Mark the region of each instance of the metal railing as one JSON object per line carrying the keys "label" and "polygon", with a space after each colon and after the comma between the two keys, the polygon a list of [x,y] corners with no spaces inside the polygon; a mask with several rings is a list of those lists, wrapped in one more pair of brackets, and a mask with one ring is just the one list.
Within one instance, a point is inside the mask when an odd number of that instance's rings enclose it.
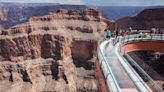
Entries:
{"label": "metal railing", "polygon": [[119,53],[120,51],[119,52],[120,44],[117,44],[116,47],[116,51],[115,51],[117,56],[119,59],[121,64],[124,68],[127,73],[135,85],[136,87],[139,91],[140,92],[152,92],[150,89],[145,83],[141,77],[140,79],[140,76],[138,74],[132,67],[129,63],[122,55],[122,54]]}
{"label": "metal railing", "polygon": [[[132,34],[134,35],[127,35],[126,37],[122,37],[121,39],[121,43],[122,43],[120,47],[121,50],[121,46],[124,45],[129,42],[138,41],[145,41],[150,40],[163,41],[164,39],[164,34],[151,34],[144,36],[143,34],[143,38],[141,35],[137,34]],[[162,88],[147,74],[135,61],[136,60],[134,60],[127,54],[125,54],[125,55],[128,60],[127,60],[135,69],[137,71],[141,74],[140,75],[144,76],[144,81],[149,81],[149,86],[156,92],[164,92]]]}
{"label": "metal railing", "polygon": [[[110,91],[111,92],[120,92],[120,89],[110,67],[107,62],[107,61],[100,47],[101,43],[104,42],[105,39],[104,39],[99,42],[98,43],[98,50],[97,48],[98,56],[99,60],[101,69],[103,70],[106,81],[108,88]],[[149,40],[164,40],[164,34],[153,34],[145,35],[135,34],[131,34],[133,35],[128,35],[125,37],[123,37],[119,36],[116,40],[115,42],[118,43],[116,42],[121,42],[120,46],[119,47],[119,52],[122,50],[120,50],[122,45],[126,44],[127,42],[134,41]],[[147,78],[149,81],[151,85],[152,88],[153,86],[155,90],[156,88],[156,92],[164,92],[151,77],[146,73],[145,72],[137,63],[134,63],[135,62],[131,57],[130,62],[128,63],[133,62],[134,65],[138,67],[136,68],[143,72],[144,75],[148,77]],[[113,80],[108,82],[108,77],[110,77],[109,81],[110,80]],[[122,58],[124,58],[123,55]],[[104,68],[106,67],[107,69]]]}
{"label": "metal railing", "polygon": [[106,80],[105,80],[109,91],[112,92],[121,92],[116,80],[112,71],[110,67],[107,62],[106,58],[104,56],[104,54],[103,54],[101,49],[100,46],[103,41],[103,40],[99,42],[98,43],[98,47],[97,51],[98,49],[97,53],[98,51],[98,56],[100,64],[101,69],[102,69]]}
{"label": "metal railing", "polygon": [[131,34],[133,35],[128,35],[125,37],[121,37],[120,35],[121,39],[121,42],[124,42],[122,43],[132,41],[136,41],[141,40],[139,41],[144,40],[157,40],[161,41],[159,40],[164,40],[164,34],[151,34],[145,35],[135,34]]}

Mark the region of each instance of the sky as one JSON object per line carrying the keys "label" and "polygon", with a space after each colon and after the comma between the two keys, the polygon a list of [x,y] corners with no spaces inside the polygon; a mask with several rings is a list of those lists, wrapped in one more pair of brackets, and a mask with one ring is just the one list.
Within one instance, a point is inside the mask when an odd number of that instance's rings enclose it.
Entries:
{"label": "sky", "polygon": [[54,3],[67,4],[71,4],[86,5],[92,5],[107,6],[164,6],[164,0],[0,0],[0,2],[13,2],[28,3]]}

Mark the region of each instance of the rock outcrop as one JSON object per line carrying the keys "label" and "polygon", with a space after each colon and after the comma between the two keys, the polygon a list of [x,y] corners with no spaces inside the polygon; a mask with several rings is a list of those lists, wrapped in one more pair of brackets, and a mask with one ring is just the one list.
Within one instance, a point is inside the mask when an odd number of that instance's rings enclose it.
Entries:
{"label": "rock outcrop", "polygon": [[121,28],[127,28],[132,27],[134,29],[144,29],[159,28],[164,28],[164,15],[163,17],[164,13],[164,8],[154,8],[150,9],[146,9],[141,12],[135,16],[130,16],[122,18],[118,20],[117,21],[118,27]]}
{"label": "rock outcrop", "polygon": [[88,9],[81,11],[77,11],[60,9],[55,13],[51,13],[46,16],[34,17],[30,18],[28,22],[17,25],[1,32],[0,39],[0,92],[94,92],[98,91],[97,82],[95,78],[94,69],[94,63],[96,55],[96,48],[97,42],[100,37],[100,35],[107,25],[113,25],[113,22],[108,21],[102,17],[100,13],[96,10],[92,9]]}

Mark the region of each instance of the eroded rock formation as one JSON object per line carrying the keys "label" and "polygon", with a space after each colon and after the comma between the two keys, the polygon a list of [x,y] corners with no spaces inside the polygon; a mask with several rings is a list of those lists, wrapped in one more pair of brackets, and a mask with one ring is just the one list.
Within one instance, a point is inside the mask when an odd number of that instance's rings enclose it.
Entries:
{"label": "eroded rock formation", "polygon": [[94,69],[94,63],[96,55],[96,47],[98,39],[102,31],[108,24],[114,24],[103,18],[99,12],[93,9],[88,9],[81,11],[76,11],[59,9],[56,13],[51,13],[47,16],[33,17],[27,22],[22,24],[17,25],[1,32],[0,39],[0,92],[94,92],[98,91],[97,82],[95,78]]}

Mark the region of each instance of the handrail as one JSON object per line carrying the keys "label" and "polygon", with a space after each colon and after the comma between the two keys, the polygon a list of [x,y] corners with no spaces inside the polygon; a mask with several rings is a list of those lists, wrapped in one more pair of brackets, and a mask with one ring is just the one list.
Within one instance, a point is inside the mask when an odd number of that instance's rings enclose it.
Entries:
{"label": "handrail", "polygon": [[[117,90],[117,92],[121,92],[121,91],[118,85],[113,73],[110,67],[107,62],[106,58],[105,58],[103,53],[102,52],[100,46],[99,48],[100,44],[104,41],[100,41],[99,43],[98,41],[98,51],[99,49],[98,54],[100,50],[100,53],[103,59],[101,62],[102,63],[104,59],[105,64],[106,64],[109,71],[114,82],[115,86]],[[108,77],[109,74],[107,74],[107,77]],[[100,60],[100,57],[99,58]],[[109,87],[109,89],[110,89],[110,88]],[[106,78],[106,79],[107,79],[107,78]]]}
{"label": "handrail", "polygon": [[[126,44],[128,42],[132,41],[147,40],[161,40],[159,41],[164,40],[164,34],[152,34],[148,35],[153,37],[151,37],[139,38],[139,37],[138,33],[137,35],[129,35],[126,37],[122,39],[121,38],[121,42],[122,42],[124,43],[120,45],[122,45]],[[127,54],[125,52],[125,56],[129,59],[128,61],[132,64],[133,64],[134,67],[138,70],[146,77],[147,77],[147,78],[151,83],[153,87],[154,87],[157,92],[164,92],[162,88],[147,74],[133,59]]]}
{"label": "handrail", "polygon": [[[117,44],[117,48],[115,49],[116,50],[115,52],[116,52],[116,54],[117,56],[120,60],[121,61],[121,58],[122,58],[122,60],[124,60],[127,65],[127,66],[124,65],[123,62],[120,62],[122,65],[124,67],[125,71],[129,74],[130,74],[130,77],[132,80],[133,81],[137,88],[141,88],[141,84],[142,84],[142,86],[144,86],[144,88],[142,87],[142,90],[141,89],[139,89],[140,90],[140,92],[152,92],[152,91],[150,91],[150,88],[145,84],[145,82],[139,77],[138,73],[135,72],[134,70],[127,61],[122,55],[122,54],[119,53],[120,44]],[[134,76],[132,76],[134,73],[135,77]],[[136,80],[136,78],[135,77],[137,77],[138,79]],[[130,70],[127,69],[130,68]],[[141,83],[141,84],[138,84],[138,83]],[[147,91],[145,91],[146,89]],[[127,67],[129,67],[127,68]],[[145,88],[145,89],[144,89]]]}
{"label": "handrail", "polygon": [[[145,35],[134,34],[132,35],[127,35],[126,37],[122,37],[124,38],[120,40],[124,42],[122,43],[131,41],[144,40],[164,40],[164,34],[150,34],[145,36]],[[141,37],[140,38],[140,36],[141,36]]]}

